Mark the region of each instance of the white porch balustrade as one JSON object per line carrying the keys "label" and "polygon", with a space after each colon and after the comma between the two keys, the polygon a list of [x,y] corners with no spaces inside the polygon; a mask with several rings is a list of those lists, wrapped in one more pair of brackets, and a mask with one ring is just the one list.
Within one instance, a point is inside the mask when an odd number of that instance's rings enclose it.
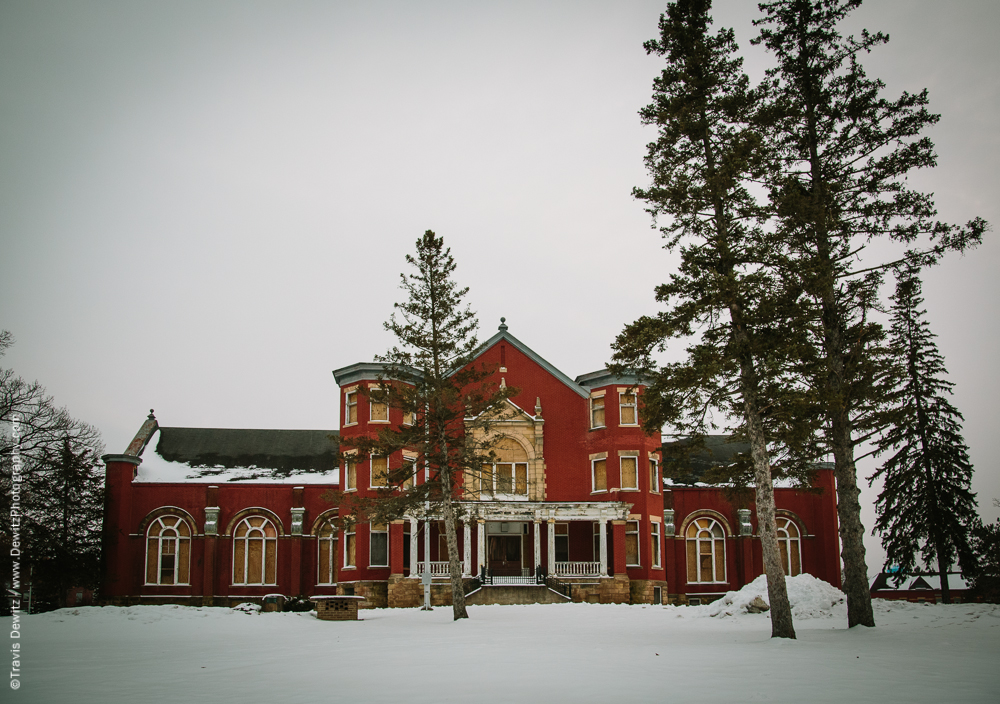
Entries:
{"label": "white porch balustrade", "polygon": [[[450,565],[448,561],[430,561],[430,571],[432,577],[446,577],[450,576]],[[425,562],[423,561],[418,561],[415,574],[418,576],[422,576],[424,572]]]}
{"label": "white porch balustrade", "polygon": [[585,577],[592,576],[596,577],[602,575],[602,563],[599,561],[573,561],[569,562],[556,562],[554,572],[556,577]]}

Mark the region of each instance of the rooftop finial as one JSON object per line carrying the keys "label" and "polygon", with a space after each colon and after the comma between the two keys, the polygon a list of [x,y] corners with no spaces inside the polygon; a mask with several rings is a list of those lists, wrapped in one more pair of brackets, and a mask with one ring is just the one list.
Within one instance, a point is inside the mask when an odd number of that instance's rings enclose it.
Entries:
{"label": "rooftop finial", "polygon": [[154,413],[154,409],[150,409],[150,412],[148,418],[153,419],[155,418]]}
{"label": "rooftop finial", "polygon": [[498,328],[499,330],[504,331],[508,329],[508,327],[505,323],[505,317],[501,317],[501,323],[499,327]]}

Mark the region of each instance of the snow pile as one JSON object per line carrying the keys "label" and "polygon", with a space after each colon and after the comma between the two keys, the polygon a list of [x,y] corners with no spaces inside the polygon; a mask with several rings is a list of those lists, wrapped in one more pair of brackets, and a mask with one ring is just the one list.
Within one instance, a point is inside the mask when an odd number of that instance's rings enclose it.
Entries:
{"label": "snow pile", "polygon": [[244,602],[232,608],[233,612],[239,612],[252,615],[260,614],[261,609],[260,605],[248,602]]}
{"label": "snow pile", "polygon": [[[833,616],[835,607],[845,604],[845,594],[824,581],[805,573],[792,577],[786,577],[785,582],[793,617],[797,619],[820,618],[828,618]],[[702,607],[707,615],[724,617],[748,613],[751,603],[758,597],[769,604],[766,574],[762,575],[738,591],[727,592],[725,596],[709,605]]]}

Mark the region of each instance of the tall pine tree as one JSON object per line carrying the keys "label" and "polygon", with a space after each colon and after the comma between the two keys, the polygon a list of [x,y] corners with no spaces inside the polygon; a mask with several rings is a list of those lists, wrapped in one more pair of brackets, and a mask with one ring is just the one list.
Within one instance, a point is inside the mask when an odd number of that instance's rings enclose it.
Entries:
{"label": "tall pine tree", "polygon": [[416,256],[405,256],[415,272],[401,275],[401,287],[407,294],[407,300],[395,304],[396,311],[384,327],[395,336],[399,344],[375,360],[383,364],[377,389],[360,389],[374,400],[400,410],[407,421],[397,427],[387,427],[376,436],[349,440],[360,454],[392,458],[407,450],[412,459],[389,468],[384,487],[371,496],[343,495],[337,496],[349,519],[382,523],[408,515],[438,515],[443,519],[450,567],[454,620],[467,618],[461,560],[459,556],[456,523],[463,515],[460,501],[481,484],[483,467],[497,461],[493,450],[498,438],[489,428],[508,417],[508,398],[518,390],[495,383],[495,370],[473,361],[479,345],[475,332],[478,326],[475,315],[463,301],[469,288],[459,288],[453,278],[456,265],[442,239],[429,230],[416,243]]}
{"label": "tall pine tree", "polygon": [[[634,195],[646,202],[651,215],[668,219],[661,228],[668,249],[680,248],[681,269],[656,289],[656,298],[668,308],[654,318],[647,316],[627,326],[615,343],[612,370],[637,370],[650,381],[644,396],[644,423],[648,432],[659,432],[665,423],[686,434],[706,434],[712,408],[740,420],[740,434],[749,442],[759,530],[771,608],[772,637],[795,638],[777,535],[768,430],[791,393],[783,363],[796,336],[781,324],[785,316],[778,286],[762,263],[770,258],[771,244],[759,225],[763,212],[748,189],[748,182],[762,171],[764,163],[760,137],[752,123],[760,96],[748,85],[731,28],[709,33],[711,0],[678,0],[669,4],[659,23],[660,38],[645,43],[646,52],[665,57],[667,65],[655,81],[653,102],[641,111],[642,122],[658,127],[658,139],[649,145],[646,164],[654,183],[647,189],[635,189]],[[669,341],[697,335],[685,361],[658,368],[654,357]]]}
{"label": "tall pine tree", "polygon": [[898,275],[892,309],[891,346],[900,368],[891,381],[886,414],[889,430],[877,443],[877,453],[892,452],[891,457],[870,477],[869,482],[881,478],[885,484],[876,501],[877,520],[875,528],[881,534],[888,564],[899,564],[901,574],[913,573],[918,552],[926,566],[936,562],[941,581],[943,603],[951,602],[948,569],[957,560],[965,573],[974,573],[974,558],[970,543],[977,517],[975,494],[969,489],[973,470],[961,432],[962,416],[948,399],[954,385],[946,379],[947,371],[926,320],[918,269],[906,267]]}
{"label": "tall pine tree", "polygon": [[816,392],[825,422],[824,449],[834,457],[849,626],[874,624],[866,567],[854,447],[876,432],[874,417],[880,403],[877,360],[885,332],[868,317],[879,305],[878,293],[885,263],[857,270],[855,265],[872,239],[885,237],[916,248],[907,255],[912,262],[933,263],[945,250],[974,246],[988,225],[978,217],[962,228],[938,222],[931,196],[909,189],[905,179],[910,170],[935,165],[932,142],[920,133],[939,119],[927,110],[927,91],[888,100],[882,96],[883,82],[867,77],[858,58],[889,39],[885,34],[862,31],[860,38],[840,36],[838,25],[862,0],[776,0],[761,4],[760,35],[754,42],[763,44],[775,57],[778,65],[767,73],[773,84],[773,120],[768,142],[777,155],[782,172],[768,184],[789,261],[787,276],[816,309],[811,322],[812,346],[802,356],[802,372]]}

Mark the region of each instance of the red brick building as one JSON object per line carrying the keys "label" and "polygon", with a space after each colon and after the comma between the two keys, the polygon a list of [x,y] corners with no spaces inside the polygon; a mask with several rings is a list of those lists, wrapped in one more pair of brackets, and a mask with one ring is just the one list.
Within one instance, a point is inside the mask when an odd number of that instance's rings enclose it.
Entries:
{"label": "red brick building", "polygon": [[[398,466],[406,457],[366,458],[336,467],[338,439],[375,432],[382,427],[404,422],[399,411],[369,401],[359,387],[375,383],[381,366],[364,362],[333,371],[342,398],[338,430],[243,430],[160,427],[152,414],[122,455],[107,455],[106,576],[100,595],[105,602],[226,604],[261,599],[269,594],[306,595],[355,594],[367,597],[368,605],[416,606],[421,598],[420,576],[428,561],[439,604],[449,599],[444,531],[436,516],[412,516],[384,525],[359,524],[346,533],[330,523],[339,511],[322,497],[332,487],[362,494],[378,489],[387,466]],[[710,599],[752,580],[763,572],[754,506],[734,507],[717,487],[664,485],[661,437],[645,435],[638,422],[638,399],[644,391],[639,379],[596,372],[570,379],[501,327],[484,345],[477,359],[495,367],[498,382],[518,389],[511,418],[494,426],[500,438],[491,486],[477,487],[477,496],[463,502],[458,544],[470,585],[479,574],[506,588],[535,583],[539,573],[548,577],[548,585],[575,601],[653,603]],[[819,470],[816,491],[776,490],[783,561],[788,574],[808,572],[840,587],[835,488],[831,470]],[[292,483],[212,480],[159,481],[142,466],[147,466],[266,474],[271,470],[311,473],[308,480],[292,476]]]}

